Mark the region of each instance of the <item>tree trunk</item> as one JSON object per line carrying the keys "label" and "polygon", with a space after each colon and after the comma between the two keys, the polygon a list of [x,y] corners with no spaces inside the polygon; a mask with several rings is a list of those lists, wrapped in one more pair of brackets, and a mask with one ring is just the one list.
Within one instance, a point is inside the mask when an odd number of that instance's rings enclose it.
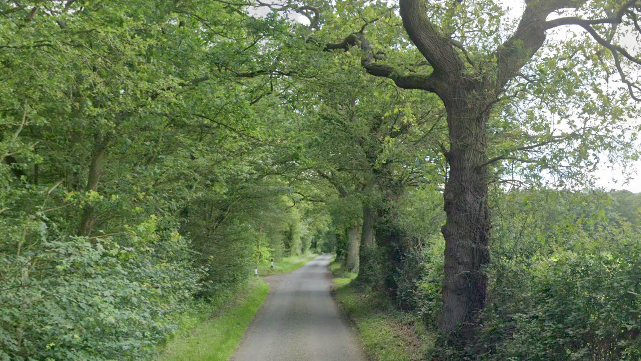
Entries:
{"label": "tree trunk", "polygon": [[[106,152],[109,141],[103,134],[99,133],[96,137],[92,153],[90,165],[88,171],[88,178],[85,190],[87,192],[92,191],[96,191],[98,186],[102,167],[102,161]],[[88,201],[85,205],[78,232],[79,236],[90,236],[95,221],[94,208]]]}
{"label": "tree trunk", "polygon": [[488,241],[489,237],[489,225],[487,199],[488,189],[485,166],[487,145],[486,125],[489,118],[488,104],[471,101],[474,93],[462,91],[459,87],[449,102],[445,100],[448,117],[448,124],[450,135],[450,150],[446,154],[450,169],[444,195],[444,209],[446,213],[446,223],[442,230],[446,245],[444,254],[445,260],[445,275],[443,293],[443,330],[450,335],[457,333],[459,337],[453,338],[461,342],[465,342],[472,339],[478,324],[477,318],[478,312],[484,308],[486,299],[487,278],[482,269],[489,261]]}
{"label": "tree trunk", "polygon": [[357,281],[362,284],[372,285],[380,281],[381,274],[380,270],[381,266],[378,248],[375,237],[376,214],[377,212],[375,208],[363,201],[363,221],[361,235],[361,239],[359,273]]}
{"label": "tree trunk", "polygon": [[361,235],[361,243],[363,247],[371,247],[375,245],[375,234],[374,227],[376,214],[374,209],[369,205],[364,202],[363,205],[363,221]]}
{"label": "tree trunk", "polygon": [[361,234],[360,232],[361,228],[358,224],[348,229],[347,234],[348,232],[348,251],[346,261],[346,268],[351,272],[358,272],[361,241]]}

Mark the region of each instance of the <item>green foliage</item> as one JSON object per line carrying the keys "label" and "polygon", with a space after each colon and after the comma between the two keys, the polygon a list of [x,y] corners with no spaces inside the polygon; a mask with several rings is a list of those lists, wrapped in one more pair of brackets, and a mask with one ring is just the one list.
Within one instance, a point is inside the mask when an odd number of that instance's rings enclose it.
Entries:
{"label": "green foliage", "polygon": [[425,333],[424,326],[420,319],[411,314],[396,310],[384,295],[370,289],[357,287],[349,283],[347,279],[340,279],[339,283],[344,284],[338,286],[335,295],[337,300],[349,317],[355,324],[366,353],[370,357],[374,357],[378,360],[401,361],[423,360],[427,350],[433,346],[434,337]]}
{"label": "green foliage", "polygon": [[276,82],[275,41],[286,35],[290,26],[276,16],[263,19],[250,17],[243,6],[233,7],[217,2],[162,2],[141,0],[101,2],[73,1],[26,1],[0,4],[0,168],[0,351],[0,359],[24,360],[31,359],[72,360],[147,359],[152,349],[175,331],[181,312],[192,303],[195,291],[214,302],[229,290],[245,283],[256,260],[256,241],[265,242],[261,252],[282,250],[285,224],[295,225],[295,254],[311,248],[311,236],[322,224],[323,212],[308,211],[303,217],[287,211],[293,189],[276,174],[281,154],[274,149],[288,134],[275,126],[289,117],[272,91]]}
{"label": "green foliage", "polygon": [[441,310],[442,300],[441,291],[443,275],[443,260],[444,240],[439,230],[444,222],[444,213],[441,209],[442,195],[437,189],[426,187],[408,191],[399,201],[395,211],[396,215],[396,222],[403,231],[404,239],[401,244],[404,248],[400,265],[394,272],[395,282],[398,288],[396,294],[396,305],[421,316],[430,328],[436,328]]}
{"label": "green foliage", "polygon": [[616,213],[620,215],[622,219],[628,222],[632,225],[638,225],[641,218],[641,194],[637,193],[637,194],[627,191],[615,191],[610,193],[612,200],[612,208]]}
{"label": "green foliage", "polygon": [[396,276],[398,287],[398,291],[397,302],[405,308],[422,317],[425,323],[429,329],[434,330],[438,324],[442,306],[442,285],[444,264],[443,260],[444,240],[440,239],[434,239],[435,243],[425,247],[423,250],[418,249],[414,249],[406,253],[403,260],[403,265]]}
{"label": "green foliage", "polygon": [[285,229],[283,232],[283,237],[284,255],[287,256],[299,255],[303,253],[303,245],[301,241],[301,232],[300,215],[295,210],[290,210],[290,213],[292,216],[286,224]]}
{"label": "green foliage", "polygon": [[119,237],[105,237],[97,239],[57,236],[55,231],[49,231],[44,222],[40,224],[41,240],[36,244],[26,244],[13,252],[7,252],[14,244],[1,243],[2,290],[0,296],[0,358],[15,360],[39,359],[46,360],[136,360],[150,355],[154,345],[163,340],[176,326],[170,322],[170,314],[181,311],[183,303],[197,290],[199,274],[190,264],[191,254],[186,251],[186,241],[175,232],[155,230],[156,222],[152,219]]}
{"label": "green foliage", "polygon": [[366,246],[362,246],[360,252],[360,267],[357,282],[366,285],[379,285],[386,278],[384,266],[386,259],[386,254],[384,250],[378,247]]}
{"label": "green foliage", "polygon": [[[250,16],[247,5],[216,1],[26,1],[0,2],[0,280],[0,359],[21,360],[143,360],[179,326],[194,325],[193,306],[208,300],[214,308],[248,280],[254,267],[265,268],[268,258],[276,257],[277,273],[297,266],[309,250],[336,251],[339,258],[347,252],[346,229],[362,224],[363,204],[374,209],[379,217],[377,246],[363,249],[359,282],[394,294],[393,306],[414,312],[432,327],[438,323],[443,272],[442,187],[448,171],[443,153],[448,144],[444,107],[436,96],[423,91],[399,91],[391,80],[371,77],[362,69],[362,49],[336,52],[322,51],[324,45],[360,30],[376,51],[376,61],[419,75],[431,71],[405,35],[396,10],[385,1],[314,1],[322,15],[317,29],[291,23],[277,10],[262,18]],[[639,359],[639,244],[640,196],[627,193],[509,192],[499,189],[494,200],[493,262],[490,268],[490,307],[483,315],[482,345],[473,345],[490,359]],[[610,160],[634,160],[639,154],[630,148],[637,136],[624,122],[639,112],[620,88],[603,86],[613,59],[597,51],[594,44],[575,36],[562,42],[551,38],[520,75],[528,81],[514,80],[493,108],[488,127],[493,179],[579,187],[606,152]],[[493,49],[505,39],[513,22],[494,0],[429,3],[428,12],[438,26],[467,49],[465,70],[470,79],[494,72]],[[380,347],[378,327],[395,336],[416,320],[389,323],[384,314],[393,308],[378,294],[353,292],[347,302],[354,311],[361,300],[377,314],[365,327]],[[613,8],[610,2],[588,1],[582,10],[603,17]],[[392,358],[404,346],[402,342],[384,352]],[[194,305],[194,292],[203,297]]]}
{"label": "green foliage", "polygon": [[267,296],[269,289],[269,285],[258,278],[242,289],[233,300],[220,309],[216,309],[214,317],[210,314],[205,317],[200,324],[192,328],[189,333],[178,337],[169,342],[165,350],[156,360],[161,361],[227,361],[240,342],[245,330]]}
{"label": "green foliage", "polygon": [[[505,192],[499,189],[495,195],[492,262],[487,270],[489,278],[488,306],[480,316],[482,326],[479,331],[479,339],[464,351],[439,344],[429,354],[444,360],[472,359],[477,360],[633,360],[639,358],[639,324],[636,320],[641,306],[639,273],[641,260],[638,256],[639,230],[634,214],[639,205],[636,195],[626,192],[607,193],[596,191],[575,192],[543,190]],[[438,207],[416,210],[412,202],[429,202],[428,191],[405,198],[397,211],[405,222],[407,235],[426,237],[407,253],[395,275],[398,286],[396,307],[402,306],[412,314],[420,315],[431,332],[438,332],[442,303],[441,296],[444,243],[436,226],[442,219]],[[412,214],[421,214],[419,220],[434,220],[432,227],[412,223]],[[634,224],[627,221],[631,216]]]}
{"label": "green foliage", "polygon": [[505,353],[511,357],[522,358],[527,355],[536,360],[582,360],[586,358],[595,358],[601,360],[637,360],[641,355],[641,345],[638,338],[641,328],[636,320],[641,308],[641,299],[638,292],[641,288],[641,283],[637,277],[641,264],[636,252],[631,254],[631,247],[626,247],[622,250],[597,254],[579,254],[571,252],[559,252],[546,261],[537,262],[526,275],[531,291],[517,298],[525,300],[513,315],[513,339],[506,343]]}
{"label": "green foliage", "polygon": [[[484,327],[479,347],[485,355],[482,360],[528,359],[539,360],[636,360],[641,354],[641,345],[638,337],[641,330],[636,320],[641,306],[641,283],[637,275],[641,268],[641,259],[638,252],[638,229],[631,228],[627,222],[620,222],[607,193],[574,193],[543,191],[533,191],[504,195],[508,216],[495,225],[497,237],[493,263],[489,270],[492,281],[489,306],[482,316]],[[533,202],[537,197],[554,201],[549,203]],[[539,209],[535,212],[531,211],[532,206]]]}

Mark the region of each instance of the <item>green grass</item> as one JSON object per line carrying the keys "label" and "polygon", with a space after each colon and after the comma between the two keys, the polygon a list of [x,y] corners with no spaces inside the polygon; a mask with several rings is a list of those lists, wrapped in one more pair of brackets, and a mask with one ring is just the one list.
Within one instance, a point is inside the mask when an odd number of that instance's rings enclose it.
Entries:
{"label": "green grass", "polygon": [[357,273],[350,272],[346,270],[340,262],[334,261],[329,265],[329,270],[334,276],[333,281],[335,285],[340,286],[346,285],[350,283],[357,277]]}
{"label": "green grass", "polygon": [[[245,289],[238,293],[228,306],[222,308],[213,317],[206,319],[196,326],[191,328],[189,333],[177,334],[175,338],[168,342],[162,354],[158,357],[156,361],[223,361],[229,358],[239,343],[248,325],[262,304],[268,293],[269,285],[260,279],[253,279]],[[193,317],[202,316],[202,312],[196,311]]]}
{"label": "green grass", "polygon": [[[184,313],[176,321],[179,325],[178,331],[172,340],[168,342],[156,361],[222,361],[228,359],[238,345],[248,325],[268,294],[269,286],[260,278],[254,278],[245,289],[233,290],[221,295],[211,302],[196,302]],[[275,267],[271,270],[269,262],[259,265],[259,275],[263,276],[290,272],[297,269],[318,256],[316,253],[307,255],[288,257],[275,263]]]}
{"label": "green grass", "polygon": [[[348,274],[348,277],[335,278],[334,283],[336,284],[335,297],[344,310],[355,325],[366,352],[368,359],[382,361],[413,361],[424,360],[428,352],[434,345],[435,337],[426,333],[425,327],[419,318],[414,315],[400,311],[394,308],[386,297],[365,288],[359,287],[349,284],[356,277]],[[345,276],[339,265],[332,270],[334,274]]]}
{"label": "green grass", "polygon": [[343,286],[347,285],[352,282],[352,279],[350,278],[334,278],[333,281],[335,285],[339,286]]}
{"label": "green grass", "polygon": [[288,257],[280,260],[275,259],[274,269],[270,268],[270,262],[265,262],[259,265],[259,275],[262,276],[278,274],[290,272],[295,270],[317,257],[318,257],[318,254],[307,254],[309,255],[296,256]]}

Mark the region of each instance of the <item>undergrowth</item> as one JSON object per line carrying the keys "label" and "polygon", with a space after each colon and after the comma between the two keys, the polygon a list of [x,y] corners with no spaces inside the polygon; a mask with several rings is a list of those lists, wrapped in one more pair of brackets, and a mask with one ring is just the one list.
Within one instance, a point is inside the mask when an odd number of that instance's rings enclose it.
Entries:
{"label": "undergrowth", "polygon": [[414,361],[423,360],[429,349],[433,347],[435,341],[433,336],[428,334],[421,319],[415,315],[396,309],[386,297],[367,287],[358,286],[350,282],[355,278],[355,274],[346,273],[340,264],[334,263],[329,267],[333,274],[340,277],[334,278],[335,288],[334,296],[349,318],[355,325],[366,352],[368,359],[380,361]]}

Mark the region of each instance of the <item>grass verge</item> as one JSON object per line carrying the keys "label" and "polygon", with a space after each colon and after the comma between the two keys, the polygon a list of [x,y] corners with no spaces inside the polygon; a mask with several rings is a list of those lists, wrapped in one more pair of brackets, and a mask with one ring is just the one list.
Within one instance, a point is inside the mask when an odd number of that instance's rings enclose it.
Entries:
{"label": "grass verge", "polygon": [[[225,361],[230,357],[240,341],[248,325],[268,294],[269,286],[262,279],[253,279],[244,290],[239,292],[230,304],[219,310],[215,316],[201,321],[188,332],[179,333],[172,340],[168,342],[163,353],[155,360],[160,361]],[[203,315],[197,311],[193,318]]]}
{"label": "grass verge", "polygon": [[335,287],[334,296],[356,328],[369,360],[386,361],[413,361],[424,360],[428,352],[434,345],[434,336],[428,335],[422,322],[419,317],[396,309],[385,296],[378,294],[374,291],[363,287],[357,287],[350,282],[356,277],[350,273],[346,276],[339,266],[330,265],[330,270],[339,277],[334,279]]}
{"label": "grass verge", "polygon": [[[163,348],[156,361],[223,361],[229,358],[239,343],[248,325],[262,304],[268,293],[269,285],[260,278],[253,278],[246,287],[242,289],[230,290],[220,295],[210,302],[196,301],[176,321],[179,325],[177,333],[173,337]],[[265,263],[259,266],[259,274],[263,276],[290,272],[302,266],[318,256],[318,254],[288,257],[275,263],[275,268],[270,268],[270,263]]]}
{"label": "grass verge", "polygon": [[293,271],[299,268],[310,261],[319,256],[318,254],[307,254],[309,255],[296,256],[288,257],[281,260],[275,260],[274,264],[274,268],[270,268],[270,262],[265,262],[259,265],[259,275],[264,276],[285,273]]}
{"label": "grass verge", "polygon": [[343,286],[347,285],[353,281],[357,277],[357,273],[350,272],[345,269],[340,262],[335,261],[329,264],[329,269],[333,276],[333,281],[335,286]]}

